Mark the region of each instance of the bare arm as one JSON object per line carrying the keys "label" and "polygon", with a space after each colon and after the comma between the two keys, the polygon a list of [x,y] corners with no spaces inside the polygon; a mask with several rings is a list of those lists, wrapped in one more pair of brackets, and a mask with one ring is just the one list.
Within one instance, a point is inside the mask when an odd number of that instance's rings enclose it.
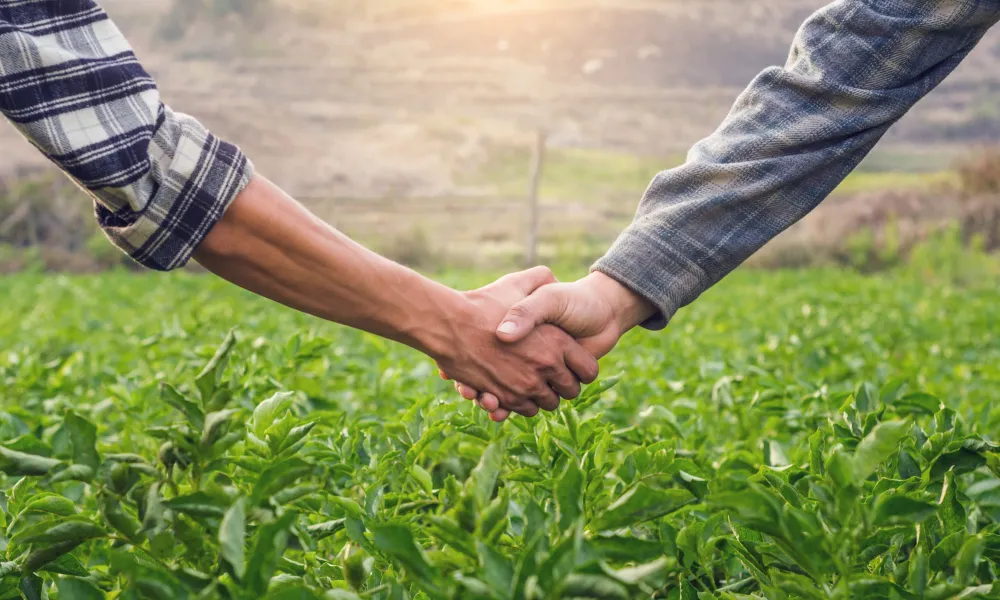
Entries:
{"label": "bare arm", "polygon": [[148,269],[169,270],[183,266],[193,254],[210,270],[247,289],[297,309],[400,341],[424,352],[464,380],[498,394],[505,404],[527,416],[558,405],[557,394],[573,398],[580,388],[575,373],[586,381],[596,376],[596,361],[567,335],[552,326],[513,348],[501,346],[491,333],[508,307],[553,279],[549,272],[532,271],[483,290],[461,294],[428,280],[361,247],[322,222],[258,174],[239,148],[215,137],[196,119],[173,111],[161,101],[155,82],[144,70],[122,34],[93,0],[22,2],[0,12],[0,112],[41,151],[94,197],[99,222],[112,242]]}
{"label": "bare arm", "polygon": [[597,376],[597,362],[565,333],[553,327],[541,329],[518,346],[505,346],[494,339],[494,328],[510,305],[554,280],[547,270],[530,271],[478,292],[460,293],[428,279],[365,248],[323,222],[267,180],[257,174],[235,200],[195,252],[194,258],[213,273],[246,289],[290,307],[335,322],[361,329],[405,344],[429,355],[450,373],[466,381],[477,380],[481,389],[495,390],[503,403],[522,414],[534,415],[540,408],[555,409],[559,400],[553,390],[566,397],[575,397],[580,388],[575,376],[589,382]]}

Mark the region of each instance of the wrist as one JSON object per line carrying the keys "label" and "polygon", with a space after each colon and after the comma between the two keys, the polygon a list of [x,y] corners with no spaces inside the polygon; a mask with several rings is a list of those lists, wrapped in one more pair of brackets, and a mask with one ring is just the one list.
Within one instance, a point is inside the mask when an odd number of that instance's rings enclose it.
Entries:
{"label": "wrist", "polygon": [[472,309],[463,294],[442,285],[436,285],[425,295],[426,305],[423,309],[401,315],[403,322],[400,327],[407,339],[406,344],[439,361],[451,355],[456,348],[456,342],[459,338],[460,324],[471,318]]}
{"label": "wrist", "polygon": [[589,285],[594,289],[596,294],[608,303],[612,311],[614,319],[621,335],[645,322],[656,314],[656,309],[653,304],[640,295],[611,277],[599,271],[594,271],[586,279]]}

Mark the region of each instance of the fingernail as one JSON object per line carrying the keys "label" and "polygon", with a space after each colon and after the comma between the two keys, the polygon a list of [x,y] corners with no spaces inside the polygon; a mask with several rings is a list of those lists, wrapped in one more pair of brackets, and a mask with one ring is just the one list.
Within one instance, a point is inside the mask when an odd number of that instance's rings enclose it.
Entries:
{"label": "fingernail", "polygon": [[499,333],[510,334],[515,334],[517,331],[517,324],[512,321],[506,321],[501,323],[497,330]]}

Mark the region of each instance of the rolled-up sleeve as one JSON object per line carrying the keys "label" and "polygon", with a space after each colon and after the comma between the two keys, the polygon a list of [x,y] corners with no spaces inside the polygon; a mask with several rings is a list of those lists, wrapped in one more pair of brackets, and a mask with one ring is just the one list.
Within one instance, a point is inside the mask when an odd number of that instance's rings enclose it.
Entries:
{"label": "rolled-up sleeve", "polygon": [[140,64],[127,41],[103,10],[90,0],[17,1],[0,0],[0,111],[25,137],[93,197],[98,221],[111,241],[143,266],[161,271],[182,267],[252,176],[252,165],[237,147],[215,137],[194,118],[175,112],[162,103],[155,82]]}
{"label": "rolled-up sleeve", "polygon": [[683,166],[657,175],[644,196],[634,222],[595,267],[649,299],[662,313],[649,327],[663,327],[678,308],[690,303],[770,240],[816,207],[858,164],[895,122],[953,71],[1000,16],[1000,0],[838,0],[815,14],[799,31],[785,67],[765,70],[738,99],[721,128],[693,148]]}

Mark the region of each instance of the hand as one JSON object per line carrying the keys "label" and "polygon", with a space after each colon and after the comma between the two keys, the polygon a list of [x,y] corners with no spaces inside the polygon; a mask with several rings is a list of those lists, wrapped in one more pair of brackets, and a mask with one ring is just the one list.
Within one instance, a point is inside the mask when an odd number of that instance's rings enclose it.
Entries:
{"label": "hand", "polygon": [[463,302],[444,311],[453,332],[448,338],[456,340],[432,355],[437,361],[440,369],[458,380],[467,382],[490,393],[491,400],[508,415],[510,411],[529,417],[534,416],[542,409],[551,411],[559,408],[560,396],[575,399],[580,393],[580,382],[589,383],[597,378],[598,366],[595,358],[558,327],[544,326],[520,332],[515,338],[505,342],[496,338],[496,328],[510,308],[543,286],[557,282],[549,269],[540,267],[523,272],[506,276],[486,287],[462,294]]}
{"label": "hand", "polygon": [[[555,324],[574,337],[588,351],[598,359],[611,351],[625,333],[655,315],[655,308],[647,301],[604,273],[596,272],[583,279],[572,283],[546,285],[511,307],[496,330],[497,338],[506,343],[516,343],[532,333],[538,326],[548,323]],[[498,399],[487,393],[481,395],[475,387],[457,383],[456,387],[465,398],[478,399],[479,406],[491,413],[492,420],[499,422],[506,419],[510,414]]]}

